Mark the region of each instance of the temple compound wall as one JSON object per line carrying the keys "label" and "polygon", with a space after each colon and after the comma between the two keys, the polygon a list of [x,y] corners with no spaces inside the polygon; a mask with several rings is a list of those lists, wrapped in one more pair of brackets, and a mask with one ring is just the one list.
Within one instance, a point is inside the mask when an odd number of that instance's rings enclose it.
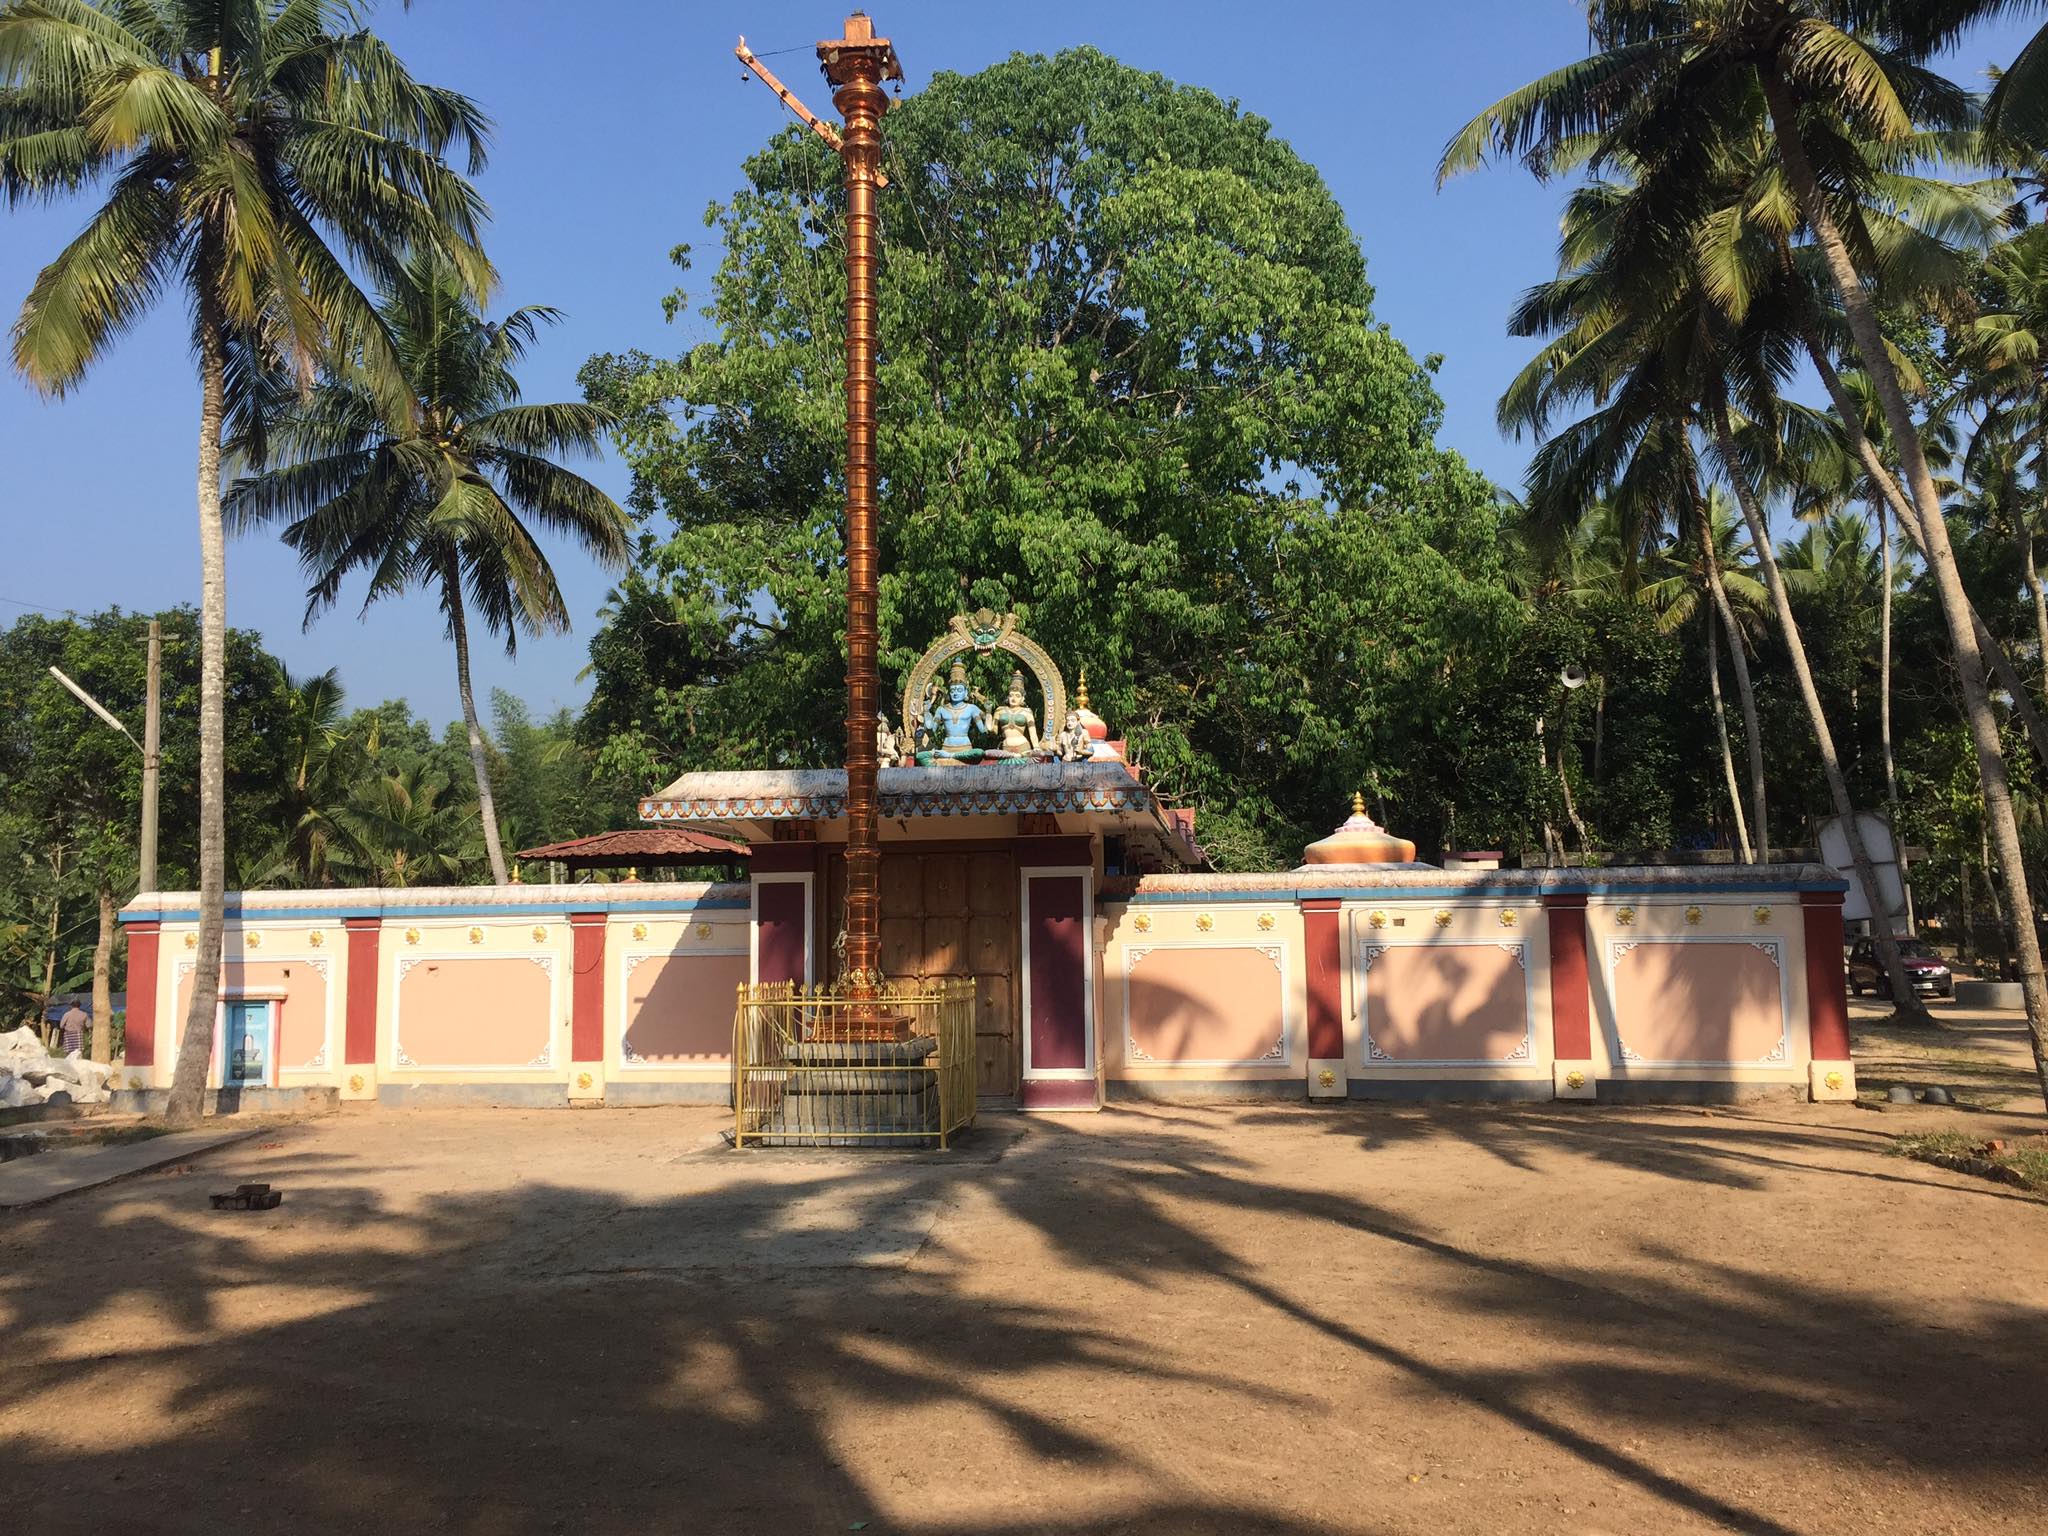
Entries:
{"label": "temple compound wall", "polygon": [[[1843,991],[1840,879],[1816,866],[1509,871],[1341,867],[1264,875],[1104,874],[1102,836],[1022,835],[885,844],[884,927],[897,972],[973,976],[981,1092],[1034,1109],[1091,1109],[1119,1099],[1725,1098],[1773,1094],[1853,1098]],[[230,899],[212,1070],[215,1083],[252,1092],[332,1087],[346,1100],[520,1104],[726,1102],[735,989],[749,980],[825,981],[831,974],[837,843],[762,843],[749,881],[246,893]],[[196,897],[164,892],[135,900],[122,915],[131,949],[128,1037],[117,1086],[144,1095],[168,1086],[198,960]]]}

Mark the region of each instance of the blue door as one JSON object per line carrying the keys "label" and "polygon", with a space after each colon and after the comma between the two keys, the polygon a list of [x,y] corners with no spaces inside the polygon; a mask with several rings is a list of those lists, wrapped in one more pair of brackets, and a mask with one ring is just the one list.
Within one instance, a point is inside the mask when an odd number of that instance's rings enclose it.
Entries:
{"label": "blue door", "polygon": [[225,1051],[222,1080],[224,1087],[260,1086],[269,1084],[275,1044],[273,1004],[268,1001],[229,1001],[224,1004],[223,1033]]}

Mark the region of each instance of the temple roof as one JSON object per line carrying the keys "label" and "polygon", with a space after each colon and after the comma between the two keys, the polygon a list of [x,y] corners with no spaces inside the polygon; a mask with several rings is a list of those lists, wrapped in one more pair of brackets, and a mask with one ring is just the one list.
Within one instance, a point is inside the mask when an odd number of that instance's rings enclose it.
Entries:
{"label": "temple roof", "polygon": [[[879,812],[886,825],[928,818],[1036,815],[1059,817],[1063,831],[1099,830],[1135,838],[1153,848],[1164,862],[1180,867],[1204,860],[1185,815],[1162,805],[1126,762],[1099,759],[1075,762],[1014,761],[955,767],[895,767],[878,771]],[[830,823],[846,815],[846,774],[842,768],[688,773],[639,803],[642,821],[664,825],[690,823],[747,841],[766,841],[771,823],[797,821]]]}
{"label": "temple roof", "polygon": [[745,845],[695,829],[676,826],[645,826],[597,834],[520,851],[515,856],[520,860],[556,862],[579,868],[632,868],[682,864],[735,863],[748,857]]}

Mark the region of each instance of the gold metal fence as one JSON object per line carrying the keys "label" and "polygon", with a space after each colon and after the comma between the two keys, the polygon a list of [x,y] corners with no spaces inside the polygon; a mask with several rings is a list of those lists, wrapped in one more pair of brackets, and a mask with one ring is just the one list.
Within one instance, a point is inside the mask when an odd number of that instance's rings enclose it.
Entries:
{"label": "gold metal fence", "polygon": [[842,986],[808,987],[792,983],[741,984],[738,989],[733,1048],[735,1145],[879,1146],[934,1143],[942,1148],[975,1118],[976,1084],[973,981],[960,978],[883,983],[873,997],[850,999]]}

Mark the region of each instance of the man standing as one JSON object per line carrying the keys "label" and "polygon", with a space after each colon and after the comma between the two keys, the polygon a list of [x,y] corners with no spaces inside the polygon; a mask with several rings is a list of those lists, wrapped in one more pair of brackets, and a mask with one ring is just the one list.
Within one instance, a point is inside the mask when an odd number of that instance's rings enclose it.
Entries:
{"label": "man standing", "polygon": [[89,1015],[74,1002],[61,1017],[59,1023],[59,1054],[68,1055],[83,1048],[85,1029],[90,1019]]}

